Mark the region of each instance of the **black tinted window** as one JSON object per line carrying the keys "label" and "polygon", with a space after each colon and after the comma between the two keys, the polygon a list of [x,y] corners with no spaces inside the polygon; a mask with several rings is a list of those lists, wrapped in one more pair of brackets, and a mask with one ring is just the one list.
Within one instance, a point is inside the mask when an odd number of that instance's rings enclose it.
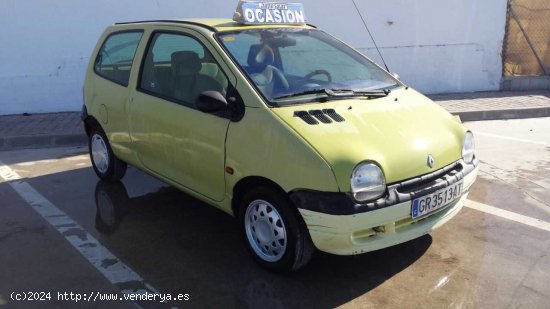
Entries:
{"label": "black tinted window", "polygon": [[143,33],[141,31],[137,32],[127,32],[115,34],[108,37],[99,52],[95,62],[95,72],[100,75],[112,81],[122,85],[127,86],[136,50],[138,46]]}

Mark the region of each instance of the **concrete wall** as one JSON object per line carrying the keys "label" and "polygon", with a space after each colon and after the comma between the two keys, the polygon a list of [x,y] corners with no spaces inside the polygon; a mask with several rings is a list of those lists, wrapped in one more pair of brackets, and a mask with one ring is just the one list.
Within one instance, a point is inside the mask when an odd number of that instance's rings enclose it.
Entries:
{"label": "concrete wall", "polygon": [[[80,110],[82,102],[82,85],[86,66],[92,49],[106,25],[121,21],[200,17],[231,17],[237,1],[141,0],[96,0],[92,1],[76,0],[0,0],[0,114],[31,113]],[[501,60],[500,51],[505,28],[506,0],[356,0],[391,70],[397,72],[405,82],[418,89],[427,93],[497,90],[501,79]],[[308,22],[315,24],[369,55],[374,61],[380,61],[371,41],[351,1],[304,0]],[[329,8],[330,2],[337,5]]]}

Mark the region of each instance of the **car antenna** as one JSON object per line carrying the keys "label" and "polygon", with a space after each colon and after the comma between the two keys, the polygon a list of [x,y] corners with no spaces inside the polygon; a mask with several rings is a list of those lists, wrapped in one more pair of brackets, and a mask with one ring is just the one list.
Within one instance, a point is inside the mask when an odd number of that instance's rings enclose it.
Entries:
{"label": "car antenna", "polygon": [[352,0],[353,3],[357,12],[359,15],[363,23],[363,24],[367,31],[370,37],[373,42],[376,49],[381,58],[384,65],[387,71],[390,72],[388,67],[383,57],[377,44],[368,27],[365,20],[362,15],[355,2],[355,0]]}

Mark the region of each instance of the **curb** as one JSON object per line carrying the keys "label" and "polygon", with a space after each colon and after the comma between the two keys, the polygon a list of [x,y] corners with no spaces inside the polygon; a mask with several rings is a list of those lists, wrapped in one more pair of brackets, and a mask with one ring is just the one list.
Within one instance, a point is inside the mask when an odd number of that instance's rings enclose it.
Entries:
{"label": "curb", "polygon": [[59,134],[55,135],[40,135],[22,136],[4,137],[0,137],[0,151],[35,148],[47,148],[51,147],[74,146],[85,146],[87,143],[87,136],[84,134]]}
{"label": "curb", "polygon": [[461,120],[468,122],[473,121],[496,120],[521,119],[531,118],[550,117],[550,107],[542,107],[540,108],[512,109],[492,110],[470,111],[451,112],[451,114],[460,116]]}

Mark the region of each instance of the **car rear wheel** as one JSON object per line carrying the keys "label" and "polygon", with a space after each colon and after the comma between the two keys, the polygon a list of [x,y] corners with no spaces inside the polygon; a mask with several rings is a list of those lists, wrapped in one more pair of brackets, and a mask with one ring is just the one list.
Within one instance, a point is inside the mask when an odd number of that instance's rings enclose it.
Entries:
{"label": "car rear wheel", "polygon": [[93,169],[99,178],[105,181],[112,182],[117,181],[123,178],[127,169],[127,164],[116,157],[113,152],[105,134],[101,129],[94,128],[90,133],[89,138],[89,151]]}
{"label": "car rear wheel", "polygon": [[312,256],[314,249],[309,233],[298,211],[285,196],[275,190],[266,187],[262,187],[250,191],[243,197],[240,210],[240,218],[246,242],[250,251],[256,260],[263,266],[271,270],[285,272],[297,270],[307,264]]}

